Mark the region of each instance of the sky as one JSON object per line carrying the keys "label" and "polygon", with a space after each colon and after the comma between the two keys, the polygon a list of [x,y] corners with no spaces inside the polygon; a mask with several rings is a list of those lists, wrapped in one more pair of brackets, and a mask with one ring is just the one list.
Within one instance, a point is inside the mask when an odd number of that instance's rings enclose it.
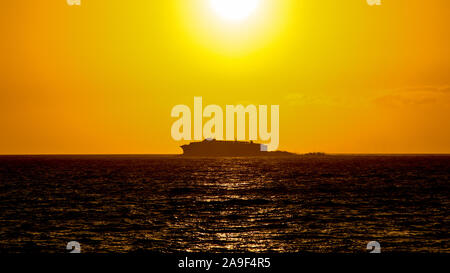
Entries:
{"label": "sky", "polygon": [[298,153],[313,152],[340,153],[450,153],[450,0],[382,0],[381,5],[369,6],[365,0],[342,1],[260,0],[257,8],[245,19],[234,21],[226,20],[211,7],[210,0],[121,1],[117,0],[81,0],[81,6],[69,6],[65,0],[49,1],[16,0],[3,2],[0,11],[0,154],[158,154],[181,153],[179,146],[186,143],[172,140],[171,127],[175,119],[170,114],[174,105],[185,104],[193,108],[193,96],[203,96],[203,104],[232,105],[280,105],[279,149]]}

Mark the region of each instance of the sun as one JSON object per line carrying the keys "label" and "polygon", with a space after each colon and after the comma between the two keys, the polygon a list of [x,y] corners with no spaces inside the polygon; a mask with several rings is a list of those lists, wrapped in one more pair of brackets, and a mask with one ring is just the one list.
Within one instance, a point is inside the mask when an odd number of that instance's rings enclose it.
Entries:
{"label": "sun", "polygon": [[260,0],[210,0],[210,4],[212,9],[222,18],[228,21],[241,21],[249,17],[258,7],[260,3]]}

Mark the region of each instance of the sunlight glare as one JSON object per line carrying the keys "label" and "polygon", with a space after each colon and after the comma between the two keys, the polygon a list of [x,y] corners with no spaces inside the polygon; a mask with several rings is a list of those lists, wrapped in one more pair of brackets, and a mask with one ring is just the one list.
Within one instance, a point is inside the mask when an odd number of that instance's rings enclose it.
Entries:
{"label": "sunlight glare", "polygon": [[249,17],[258,7],[260,3],[260,0],[210,0],[211,7],[219,16],[228,21],[240,21]]}

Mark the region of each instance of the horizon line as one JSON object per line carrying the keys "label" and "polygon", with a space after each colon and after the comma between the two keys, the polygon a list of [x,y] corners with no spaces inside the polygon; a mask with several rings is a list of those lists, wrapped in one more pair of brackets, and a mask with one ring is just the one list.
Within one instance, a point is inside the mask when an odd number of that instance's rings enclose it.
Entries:
{"label": "horizon line", "polygon": [[[184,155],[181,153],[174,153],[160,154],[154,153],[156,154],[150,153],[35,153],[23,154],[19,153],[15,154],[4,154],[0,153],[0,156],[173,156]],[[450,153],[324,153],[325,157],[327,155],[411,155],[409,156],[418,155],[440,155],[444,156],[446,155],[450,155]],[[292,153],[295,155],[305,155],[316,152],[307,152],[305,153]]]}

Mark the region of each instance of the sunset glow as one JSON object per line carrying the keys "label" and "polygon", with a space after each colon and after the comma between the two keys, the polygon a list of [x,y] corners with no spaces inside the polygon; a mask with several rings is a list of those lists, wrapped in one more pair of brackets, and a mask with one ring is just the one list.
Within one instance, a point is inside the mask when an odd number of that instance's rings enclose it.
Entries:
{"label": "sunset glow", "polygon": [[172,139],[170,129],[174,119],[170,115],[172,107],[181,103],[193,107],[193,97],[202,96],[204,105],[215,104],[225,109],[226,105],[280,105],[279,149],[297,152],[321,151],[331,153],[450,153],[450,105],[449,78],[450,64],[449,1],[383,1],[381,5],[368,5],[366,1],[299,1],[295,0],[265,1],[214,1],[204,0],[180,1],[82,1],[80,6],[67,5],[66,1],[28,1],[4,1],[0,14],[2,42],[0,46],[2,65],[0,69],[0,153],[181,153],[180,144]]}

